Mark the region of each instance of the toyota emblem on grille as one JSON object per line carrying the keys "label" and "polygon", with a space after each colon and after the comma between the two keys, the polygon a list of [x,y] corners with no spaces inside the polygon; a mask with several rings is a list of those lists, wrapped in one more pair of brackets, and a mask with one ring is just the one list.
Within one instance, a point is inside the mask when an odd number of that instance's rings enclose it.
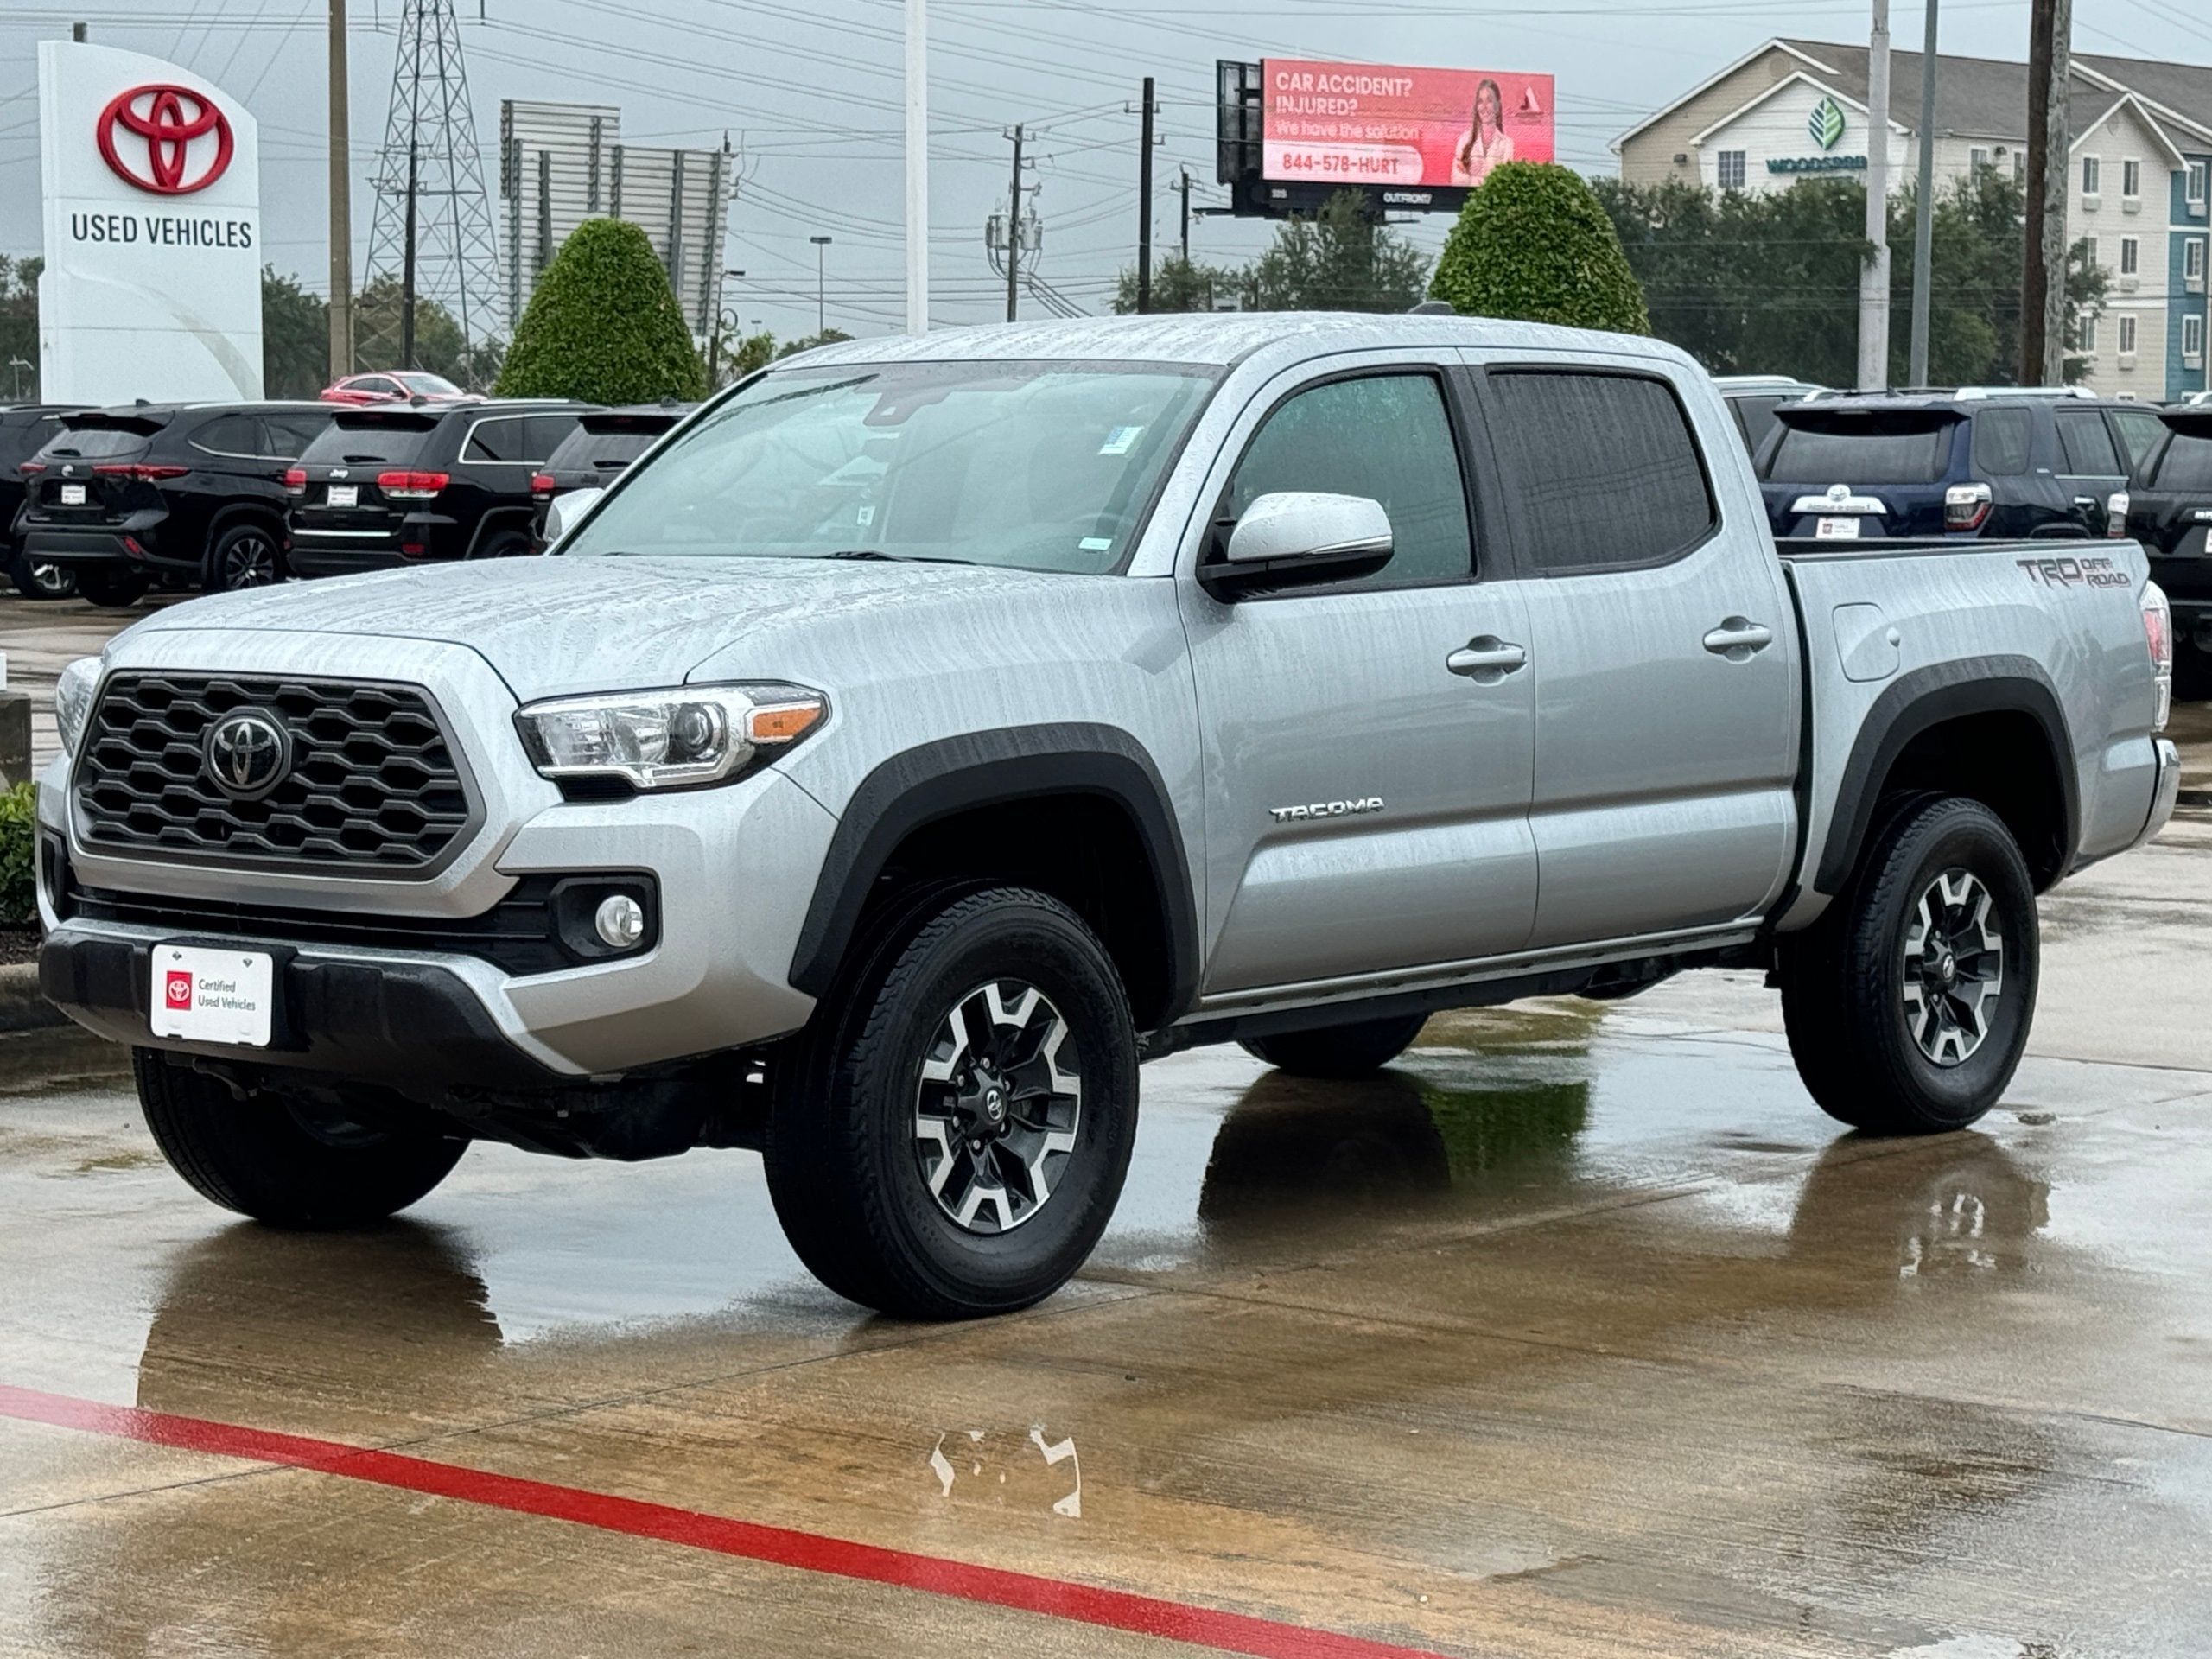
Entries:
{"label": "toyota emblem on grille", "polygon": [[224,794],[240,801],[257,800],[276,787],[290,772],[291,744],[288,734],[274,719],[257,711],[241,711],[218,720],[209,729],[204,747],[205,772]]}

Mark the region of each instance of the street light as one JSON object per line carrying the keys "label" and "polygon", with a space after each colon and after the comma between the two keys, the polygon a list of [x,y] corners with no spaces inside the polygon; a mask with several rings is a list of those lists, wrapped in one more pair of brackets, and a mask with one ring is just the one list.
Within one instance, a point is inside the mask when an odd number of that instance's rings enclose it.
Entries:
{"label": "street light", "polygon": [[817,341],[826,332],[826,308],[823,286],[825,254],[823,251],[831,244],[833,238],[825,233],[810,236],[810,240],[817,249]]}

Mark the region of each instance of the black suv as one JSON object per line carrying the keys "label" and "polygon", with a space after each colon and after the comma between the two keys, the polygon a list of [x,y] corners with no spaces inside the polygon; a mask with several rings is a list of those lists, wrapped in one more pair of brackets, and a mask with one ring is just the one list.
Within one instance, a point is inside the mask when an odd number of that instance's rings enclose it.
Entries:
{"label": "black suv", "polygon": [[505,556],[532,551],[533,479],[593,405],[557,402],[498,401],[454,405],[345,408],[286,479],[294,500],[289,518],[292,569],[302,576],[334,575],[412,563]]}
{"label": "black suv", "polygon": [[2184,695],[2201,696],[2212,688],[2212,406],[2159,410],[2158,440],[2136,461],[2123,491],[2111,499],[2113,532],[2140,542],[2149,559],[2151,576],[2168,595],[2177,643],[2190,648],[2177,657],[2177,689]]}
{"label": "black suv", "polygon": [[2046,391],[2011,393],[1993,388],[1985,392],[1857,395],[1778,407],[1776,429],[1759,447],[1756,467],[1777,537],[1841,538],[1899,537],[2087,537],[2107,533],[2107,500],[2125,477],[2131,460],[2155,442],[2161,429],[2156,412],[2143,406]]}
{"label": "black suv", "polygon": [[74,570],[47,561],[34,562],[20,554],[13,528],[25,496],[26,475],[18,469],[58,431],[61,416],[77,411],[73,405],[22,405],[0,409],[0,553],[5,556],[9,575],[18,594],[31,600],[67,599],[77,591]]}
{"label": "black suv", "polygon": [[229,404],[142,404],[65,413],[49,441],[21,469],[28,487],[15,525],[22,556],[71,568],[80,595],[101,606],[130,605],[156,582],[225,590],[266,584],[282,577],[285,471],[332,418],[333,407],[314,402]]}
{"label": "black suv", "polygon": [[697,405],[677,403],[608,408],[587,412],[531,480],[533,547],[543,549],[547,509],[556,496],[575,489],[610,486],[624,469]]}

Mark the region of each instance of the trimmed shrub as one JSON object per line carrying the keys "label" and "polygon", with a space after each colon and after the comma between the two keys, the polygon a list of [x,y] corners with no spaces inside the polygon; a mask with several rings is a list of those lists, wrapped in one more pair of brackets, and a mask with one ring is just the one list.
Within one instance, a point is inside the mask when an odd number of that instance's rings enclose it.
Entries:
{"label": "trimmed shrub", "polygon": [[515,333],[495,389],[501,397],[564,397],[608,404],[699,399],[706,394],[705,371],[665,274],[642,228],[626,221],[603,219],[585,221],[571,233],[545,270]]}
{"label": "trimmed shrub", "polygon": [[1570,168],[1554,163],[1506,162],[1494,168],[1484,183],[1471,194],[1440,257],[1429,291],[1463,315],[1514,319],[1642,334],[1650,332],[1643,294],[1624,256],[1611,221],[1586,181]]}
{"label": "trimmed shrub", "polygon": [[0,925],[21,925],[31,921],[35,914],[34,887],[35,829],[34,785],[28,781],[0,792]]}

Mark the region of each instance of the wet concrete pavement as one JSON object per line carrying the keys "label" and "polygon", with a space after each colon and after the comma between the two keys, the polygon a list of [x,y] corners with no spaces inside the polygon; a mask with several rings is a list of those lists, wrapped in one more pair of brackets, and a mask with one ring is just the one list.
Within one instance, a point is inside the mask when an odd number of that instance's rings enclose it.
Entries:
{"label": "wet concrete pavement", "polygon": [[779,1238],[753,1155],[709,1152],[652,1166],[572,1165],[483,1147],[404,1221],[357,1236],[288,1236],[235,1222],[197,1200],[158,1162],[111,1051],[57,1033],[0,1044],[0,1385],[411,1454],[435,1467],[507,1476],[911,1553],[910,1589],[750,1559],[609,1527],[238,1456],[236,1443],[157,1445],[0,1413],[0,1653],[47,1655],[1171,1653],[1173,1642],[974,1598],[931,1562],[980,1565],[1279,1622],[1253,1650],[1323,1653],[1322,1631],[1452,1655],[2196,1655],[2212,1641],[2212,1249],[2204,1189],[2212,1172],[2211,823],[2187,819],[2152,849],[2084,875],[2049,900],[2046,978],[2032,1058],[1980,1131],[1910,1142],[1839,1136],[1802,1092],[1755,978],[1693,976],[1611,1007],[1568,1001],[1439,1020],[1389,1076],[1363,1085],[1299,1084],[1227,1050],[1148,1066],[1136,1164],[1115,1228],[1076,1285],[1030,1314],[955,1328],[868,1319],[812,1284]]}

